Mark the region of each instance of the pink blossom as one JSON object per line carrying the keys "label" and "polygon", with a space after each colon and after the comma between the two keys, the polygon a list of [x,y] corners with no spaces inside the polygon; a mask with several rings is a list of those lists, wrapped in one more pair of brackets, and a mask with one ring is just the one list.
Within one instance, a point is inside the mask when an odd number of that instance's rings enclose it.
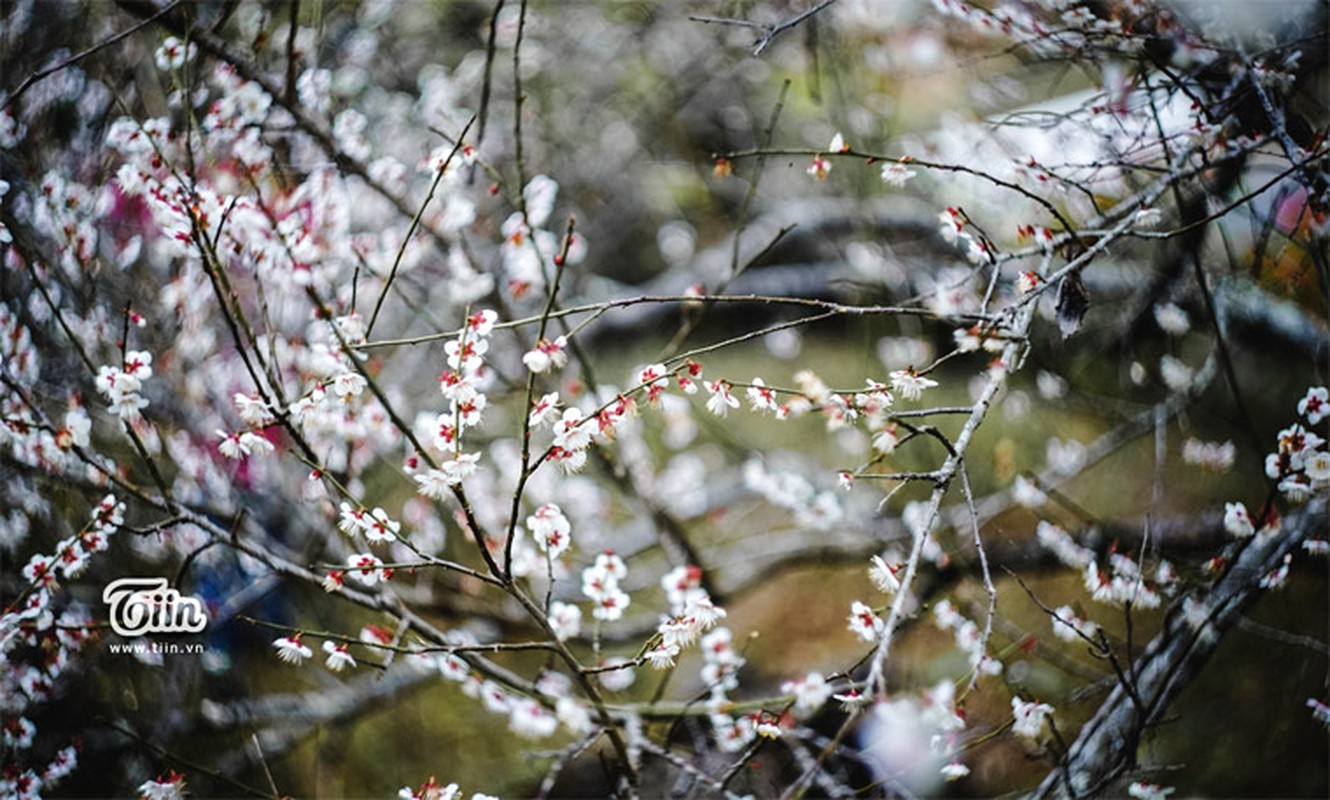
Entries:
{"label": "pink blossom", "polygon": [[873,612],[871,608],[859,601],[853,601],[851,608],[851,612],[849,616],[849,630],[865,642],[876,642],[885,628],[885,622]]}
{"label": "pink blossom", "polygon": [[889,564],[881,556],[875,555],[871,559],[871,565],[869,571],[870,578],[879,589],[888,594],[896,592],[901,586],[899,575],[904,565],[900,564]]}
{"label": "pink blossom", "polygon": [[1304,415],[1309,423],[1313,425],[1319,424],[1320,421],[1330,415],[1330,390],[1325,387],[1313,387],[1308,389],[1307,393],[1299,402],[1297,408],[1298,413]]}
{"label": "pink blossom", "polygon": [[273,641],[277,656],[284,662],[295,665],[299,665],[312,656],[312,651],[300,641],[300,633],[292,636],[279,638]]}
{"label": "pink blossom", "polygon": [[923,390],[938,386],[937,382],[925,377],[921,376],[912,369],[897,370],[891,373],[892,389],[903,397],[909,400],[920,400]]}
{"label": "pink blossom", "polygon": [[542,339],[536,343],[536,346],[525,354],[522,359],[525,366],[532,372],[537,374],[546,372],[552,369],[560,369],[566,365],[568,356],[565,350],[566,340],[564,336],[560,336],[553,341]]}
{"label": "pink blossom", "polygon": [[1020,736],[1033,739],[1038,738],[1042,733],[1045,722],[1052,714],[1054,710],[1052,706],[1034,701],[1028,702],[1014,695],[1011,700],[1014,722],[1012,728],[1013,732]]}
{"label": "pink blossom", "polygon": [[747,395],[750,403],[755,411],[769,411],[774,412],[777,408],[774,391],[766,386],[762,378],[755,376],[747,390]]}
{"label": "pink blossom", "polygon": [[333,672],[339,672],[348,667],[356,667],[356,660],[348,653],[345,643],[335,643],[331,641],[324,641],[322,647],[326,655],[325,664],[326,668]]}
{"label": "pink blossom", "polygon": [[832,167],[831,163],[821,155],[817,155],[812,160],[806,170],[807,174],[815,178],[820,181],[825,180]]}
{"label": "pink blossom", "polygon": [[739,407],[739,401],[730,393],[730,384],[725,381],[705,382],[705,387],[711,395],[706,404],[707,410],[720,417],[725,417],[729,409]]}
{"label": "pink blossom", "polygon": [[545,551],[550,559],[557,559],[567,550],[571,543],[571,528],[568,520],[557,505],[549,502],[538,508],[534,514],[526,518],[526,527],[542,551]]}
{"label": "pink blossom", "polygon": [[881,169],[881,178],[884,183],[894,188],[903,188],[907,182],[916,176],[916,172],[908,168],[904,162],[890,162],[883,165]]}

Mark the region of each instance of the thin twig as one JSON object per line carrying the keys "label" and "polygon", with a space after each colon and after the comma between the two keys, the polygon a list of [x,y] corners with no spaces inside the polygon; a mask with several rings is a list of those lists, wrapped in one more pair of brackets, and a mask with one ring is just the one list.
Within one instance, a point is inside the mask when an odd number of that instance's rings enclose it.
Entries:
{"label": "thin twig", "polygon": [[753,56],[760,56],[779,35],[795,27],[834,4],[837,0],[822,0],[819,3],[793,16],[773,24],[764,24],[742,19],[697,15],[690,15],[689,20],[710,24],[720,24],[759,30],[761,34],[754,44]]}
{"label": "thin twig", "polygon": [[0,107],[0,109],[7,109],[16,103],[34,84],[47,77],[67,68],[96,53],[119,42],[176,9],[187,0],[175,0],[152,15],[123,31],[51,66],[26,77]]}
{"label": "thin twig", "polygon": [[271,789],[272,795],[275,800],[281,800],[282,795],[277,786],[259,740],[258,733],[253,733],[251,739],[259,762],[262,767]]}
{"label": "thin twig", "polygon": [[402,260],[412,238],[428,206],[435,196],[436,191],[453,160],[464,145],[464,140],[471,127],[476,121],[477,117],[473,114],[463,127],[452,148],[439,167],[426,196],[413,217],[400,245],[382,289],[375,303],[373,311],[365,327],[365,338],[369,337],[376,323],[385,299],[392,287]]}

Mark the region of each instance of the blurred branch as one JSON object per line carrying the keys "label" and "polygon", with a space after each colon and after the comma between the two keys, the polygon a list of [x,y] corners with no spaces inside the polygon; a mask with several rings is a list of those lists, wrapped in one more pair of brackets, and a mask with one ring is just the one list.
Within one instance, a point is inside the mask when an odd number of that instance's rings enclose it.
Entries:
{"label": "blurred branch", "polygon": [[1214,295],[1221,331],[1235,335],[1249,348],[1286,352],[1291,349],[1300,357],[1323,364],[1330,358],[1330,330],[1324,321],[1316,319],[1294,302],[1274,296],[1250,280],[1234,276],[1215,279]]}
{"label": "blurred branch", "polygon": [[432,200],[446,172],[454,159],[463,146],[463,141],[477,118],[473,114],[457,136],[452,148],[439,166],[426,196],[411,220],[410,226],[404,236],[388,275],[384,279],[384,283],[365,328],[364,334],[367,339],[371,334],[386,298],[393,285],[409,243],[420,224],[426,210]]}
{"label": "blurred branch", "polygon": [[151,752],[159,758],[170,763],[176,764],[192,772],[210,777],[250,796],[266,798],[271,796],[266,792],[234,779],[225,769],[214,769],[178,755],[153,743],[128,727],[115,722],[103,722],[106,727],[130,739],[139,746]]}
{"label": "blurred branch", "polygon": [[755,29],[762,32],[754,44],[753,56],[760,56],[775,38],[811,18],[836,2],[836,0],[820,0],[822,1],[802,12],[774,24],[764,24],[742,19],[692,15],[688,16],[690,20],[709,24],[720,24]]}
{"label": "blurred branch", "polygon": [[[231,728],[256,730],[263,750],[270,758],[280,758],[319,726],[345,724],[383,706],[388,700],[399,700],[405,693],[438,682],[438,675],[424,670],[394,670],[365,676],[358,680],[324,686],[306,693],[266,695],[252,700],[242,700],[215,706],[210,723],[215,730]],[[241,774],[245,766],[255,763],[254,750],[245,743],[219,756],[216,768],[222,775]]]}
{"label": "blurred branch", "polygon": [[[1191,404],[1212,382],[1218,369],[1216,360],[1210,357],[1195,375],[1191,386],[1183,391],[1173,393],[1161,402],[1146,409],[1098,437],[1086,447],[1084,460],[1079,469],[1069,473],[1052,466],[1047,467],[1036,476],[1037,483],[1044,488],[1055,488],[1066,483],[1142,436],[1153,431],[1159,419],[1171,420]],[[1015,506],[1011,490],[995,492],[979,501],[978,507],[981,518],[990,519]],[[964,516],[958,511],[952,513],[946,520],[949,525],[958,526],[964,524]]]}
{"label": "blurred branch", "polygon": [[[769,251],[793,228],[793,224],[782,227],[773,235],[767,245],[751,258],[741,263],[740,259],[741,241],[748,222],[750,210],[765,171],[766,159],[764,155],[757,158],[752,179],[738,209],[731,246],[730,271],[718,284],[717,293],[724,293],[731,282],[740,277],[756,261]],[[706,310],[704,307],[685,316],[678,329],[662,352],[662,357],[672,357],[681,347],[689,335],[701,322]],[[767,125],[762,134],[762,147],[770,146],[791,82],[787,79],[782,84],[781,90]]]}
{"label": "blurred branch", "polygon": [[497,0],[489,19],[485,58],[484,72],[479,109],[477,113],[478,120],[477,147],[484,139],[487,123],[493,84],[493,65],[497,50],[497,37],[499,16],[507,0]]}
{"label": "blurred branch", "polygon": [[1310,636],[1295,634],[1261,623],[1247,617],[1242,617],[1236,622],[1239,630],[1274,641],[1308,649],[1324,657],[1330,657],[1330,646],[1322,641]]}

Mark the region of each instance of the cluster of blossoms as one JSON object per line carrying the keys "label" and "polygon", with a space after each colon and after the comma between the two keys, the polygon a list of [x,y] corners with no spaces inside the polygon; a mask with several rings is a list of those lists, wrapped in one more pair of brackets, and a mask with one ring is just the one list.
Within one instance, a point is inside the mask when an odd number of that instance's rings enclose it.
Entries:
{"label": "cluster of blossoms", "polygon": [[894,404],[893,390],[909,400],[919,400],[924,390],[938,385],[935,381],[919,375],[912,367],[890,373],[891,386],[867,378],[863,389],[851,392],[833,392],[818,375],[810,370],[799,370],[793,378],[798,391],[785,403],[776,404],[775,393],[759,378],[754,378],[747,392],[754,411],[771,411],[777,420],[797,419],[815,410],[823,414],[828,432],[841,430],[862,419],[873,437],[875,449],[888,454],[896,445],[895,428],[889,422],[888,411]]}
{"label": "cluster of blossoms", "polygon": [[1036,701],[1026,701],[1018,696],[1013,696],[1011,700],[1013,715],[1013,732],[1017,735],[1032,739],[1038,739],[1042,736],[1046,721],[1054,712],[1053,706]]}
{"label": "cluster of blossoms", "polygon": [[[368,381],[350,364],[350,358],[337,342],[331,341],[333,328],[350,344],[363,337],[358,317],[352,315],[335,319],[312,332],[325,340],[309,342],[293,352],[292,357],[309,379],[307,390],[287,406],[284,416],[297,426],[312,447],[327,453],[322,467],[335,471],[368,463],[375,456],[392,452],[399,440],[386,412],[375,396],[365,391]],[[261,399],[236,392],[232,400],[237,412],[251,429],[238,435],[239,442],[249,441],[257,454],[271,452],[272,448],[257,441],[270,435],[266,430],[273,420],[273,414]]]}
{"label": "cluster of blossoms", "polygon": [[[943,680],[918,693],[905,693],[875,702],[864,714],[860,735],[868,762],[877,776],[921,792],[938,784],[939,780],[954,781],[969,775],[969,770],[960,760],[966,723],[956,706],[955,682]],[[841,701],[857,707],[863,702],[857,695]]]}
{"label": "cluster of blossoms", "polygon": [[[1153,3],[1125,2],[1111,15],[1098,15],[1089,8],[1057,0],[1046,0],[1038,4],[1018,7],[1003,3],[987,11],[960,0],[934,0],[935,7],[952,17],[967,22],[980,33],[1018,38],[1036,54],[1051,55],[1078,53],[1092,41],[1112,52],[1138,54],[1142,48],[1142,35],[1161,38],[1170,43],[1168,59],[1169,66],[1194,69],[1230,58],[1232,54],[1197,34],[1202,30],[1211,35],[1215,28],[1199,29],[1185,23],[1198,21],[1197,17],[1179,7],[1170,8],[1183,14],[1160,13]],[[1149,106],[1145,93],[1119,65],[1104,68],[1103,91],[1087,109],[1094,116],[1135,122],[1145,117]],[[1299,56],[1297,49],[1261,58],[1242,57],[1243,73],[1268,91],[1285,92],[1289,88]],[[1219,127],[1197,119],[1191,135],[1200,143],[1216,147],[1226,144]],[[1229,26],[1247,26],[1256,21],[1220,13],[1213,16]],[[1237,141],[1227,146],[1242,146]]]}
{"label": "cluster of blossoms", "polygon": [[479,454],[463,452],[461,438],[464,431],[479,425],[488,401],[485,391],[491,378],[483,359],[489,347],[488,341],[497,320],[497,314],[491,310],[481,310],[470,315],[459,337],[446,343],[447,368],[439,378],[440,391],[449,403],[449,410],[437,416],[432,427],[432,447],[445,459],[438,468],[428,468],[414,475],[420,494],[433,499],[444,499],[450,491],[478,469]]}
{"label": "cluster of blossoms", "polygon": [[0,699],[0,724],[7,760],[0,772],[0,795],[7,797],[40,797],[43,789],[52,789],[77,767],[77,751],[72,745],[59,750],[41,770],[21,768],[18,762],[8,763],[8,757],[26,756],[34,745],[37,729],[31,718],[37,707],[51,699],[55,683],[71,664],[71,656],[90,638],[92,627],[88,612],[75,604],[57,612],[55,592],[60,580],[76,578],[85,571],[93,554],[104,552],[123,523],[125,505],[109,494],[93,509],[89,523],[78,533],[60,541],[52,554],[34,554],[20,572],[27,588],[0,615]]}
{"label": "cluster of blossoms", "polygon": [[[493,681],[475,673],[467,662],[454,653],[420,652],[412,654],[408,660],[414,667],[438,674],[446,680],[460,685],[464,694],[479,700],[486,711],[508,717],[510,730],[524,738],[539,739],[551,736],[561,723],[576,734],[585,734],[593,728],[586,706],[572,698],[572,682],[559,673],[545,672],[536,682],[536,689],[544,701],[512,693]],[[301,635],[297,634],[274,641],[279,657],[291,663],[300,663],[312,656],[312,651],[301,643]],[[325,667],[334,672],[357,665],[344,643],[324,641],[323,649],[326,654]],[[395,637],[392,631],[380,626],[367,626],[361,631],[360,640],[372,649],[393,644]],[[448,633],[448,641],[457,648],[474,646],[478,643],[473,636],[463,631]],[[555,708],[553,712],[546,708],[547,703]]]}
{"label": "cluster of blossoms", "polygon": [[[1300,423],[1296,423],[1277,433],[1277,451],[1266,456],[1265,467],[1267,477],[1277,482],[1277,489],[1286,501],[1296,504],[1305,503],[1314,495],[1330,489],[1330,453],[1323,449],[1326,443],[1323,438]],[[1281,531],[1279,513],[1271,507],[1260,520],[1253,516],[1243,502],[1225,502],[1223,521],[1225,530],[1234,538],[1245,539],[1258,535],[1265,537],[1277,535]],[[1311,387],[1298,403],[1297,412],[1313,427],[1330,416],[1330,391],[1323,387]],[[1276,588],[1284,583],[1291,561],[1291,553],[1278,568],[1260,578],[1261,588]],[[1319,555],[1330,553],[1330,544],[1324,536],[1316,536],[1303,541],[1303,549],[1310,554]],[[1216,569],[1223,566],[1223,557],[1217,557],[1210,565]]]}
{"label": "cluster of blossoms", "polygon": [[[281,417],[299,425],[313,448],[328,456],[327,470],[342,471],[346,460],[365,461],[396,441],[376,400],[359,401],[365,380],[347,365],[347,357],[317,321],[314,330],[287,334],[287,324],[306,324],[297,317],[306,289],[332,294],[339,290],[337,277],[363,264],[386,269],[397,249],[391,236],[353,236],[342,178],[330,164],[312,169],[302,182],[283,192],[267,192],[273,155],[262,135],[263,125],[290,118],[257,83],[242,79],[226,64],[206,73],[208,86],[189,98],[173,95],[172,102],[202,104],[200,123],[189,138],[180,136],[166,116],[144,121],[121,117],[110,125],[104,141],[122,160],[105,202],[107,218],[127,230],[142,228],[154,234],[151,247],[141,253],[136,242],[117,243],[119,266],[171,258],[178,266],[162,284],[157,300],[162,310],[180,321],[174,354],[184,371],[208,360],[209,390],[242,380],[240,359],[218,355],[208,272],[218,267],[243,275],[261,275],[266,299],[239,298],[238,312],[248,311],[252,303],[267,302],[275,312],[259,358],[273,357],[269,375],[298,375],[313,384],[281,410]],[[231,460],[273,451],[272,441],[263,433],[278,412],[275,399],[287,396],[282,385],[269,385],[258,394],[235,393],[235,409],[248,428],[236,431],[218,428],[218,452]],[[364,340],[354,313],[332,322],[350,344]],[[160,64],[180,64],[187,48],[167,41],[157,53]],[[292,157],[318,163],[308,139],[292,138]],[[178,166],[197,157],[201,166],[195,178],[184,182]],[[401,268],[410,269],[418,255],[408,247]],[[198,450],[198,443],[178,442],[177,450]],[[274,474],[269,468],[254,476]]]}
{"label": "cluster of blossoms", "polygon": [[[503,270],[509,292],[515,300],[541,296],[547,285],[547,277],[562,266],[579,264],[587,255],[586,241],[576,233],[565,239],[544,228],[553,211],[559,187],[555,180],[545,175],[537,175],[531,179],[523,189],[525,212],[514,212],[500,225],[504,240],[500,249]],[[543,353],[548,363],[533,355],[528,365],[534,372],[542,372],[567,358],[557,341],[539,343],[533,353]]]}
{"label": "cluster of blossoms", "polygon": [[957,612],[949,600],[943,600],[934,605],[934,618],[938,628],[952,631],[957,648],[966,655],[971,669],[978,675],[996,675],[1002,673],[1002,663],[987,654],[986,649],[985,633],[976,623]]}
{"label": "cluster of blossoms", "polygon": [[[855,599],[851,605],[851,610],[848,620],[848,630],[864,642],[875,643],[879,640],[886,627],[886,622],[867,604]],[[885,594],[893,594],[901,588],[901,573],[905,566],[898,562],[894,553],[889,561],[882,556],[875,555],[871,558],[868,573],[871,580],[876,587]]]}
{"label": "cluster of blossoms", "polygon": [[[1278,489],[1287,500],[1296,503],[1306,502],[1314,493],[1330,488],[1330,452],[1325,449],[1326,440],[1299,422],[1281,431],[1277,435],[1278,449],[1266,457],[1265,468],[1268,477],[1278,482]],[[1330,391],[1325,387],[1312,387],[1298,405],[1298,413],[1304,416],[1308,425],[1315,426],[1330,415]]]}
{"label": "cluster of blossoms", "polygon": [[621,427],[637,416],[638,410],[637,396],[640,392],[651,406],[661,406],[671,375],[675,377],[681,390],[689,394],[696,393],[702,367],[691,361],[672,373],[662,364],[654,364],[636,369],[632,378],[635,388],[626,393],[606,392],[607,398],[598,410],[588,412],[574,406],[559,412],[560,399],[558,393],[548,393],[534,403],[528,419],[532,427],[550,424],[553,438],[546,459],[556,464],[567,474],[579,472],[585,465],[589,447],[596,441],[607,443],[614,440]]}
{"label": "cluster of blossoms", "polygon": [[833,490],[820,488],[802,474],[790,469],[772,469],[757,458],[751,458],[743,467],[743,486],[777,508],[789,510],[798,524],[814,530],[831,530],[845,518],[845,505]]}
{"label": "cluster of blossoms", "polygon": [[820,710],[833,695],[834,689],[820,672],[810,672],[804,677],[783,683],[780,688],[782,694],[793,695],[794,703],[792,710],[797,719],[807,719]]}
{"label": "cluster of blossoms", "polygon": [[[552,425],[553,439],[548,459],[560,466],[567,474],[579,472],[586,463],[588,449],[592,442],[593,432],[592,426],[581,410],[575,407],[564,409],[562,414]],[[611,416],[622,416],[629,413],[631,407],[626,400],[615,406],[616,413],[602,414],[599,422],[605,422]],[[608,427],[597,428],[604,433],[612,429]],[[552,406],[558,402],[551,399]]]}
{"label": "cluster of blossoms", "polygon": [[[1136,54],[1141,44],[1131,35],[1142,18],[1157,13],[1152,4],[1141,2],[1124,3],[1111,15],[1099,16],[1086,7],[1061,0],[1042,0],[1038,3],[1024,4],[998,3],[987,9],[962,0],[933,0],[933,6],[940,14],[964,23],[982,35],[1017,40],[1037,54],[1048,56],[1066,56],[1081,52],[1091,45],[1126,54]],[[1167,36],[1178,51],[1173,58],[1179,66],[1211,62],[1219,53],[1186,27],[1165,16],[1158,34]],[[1091,107],[1091,113],[1110,113],[1116,116],[1126,115],[1136,110],[1129,89],[1122,80],[1107,80],[1106,92],[1100,104]]]}
{"label": "cluster of blossoms", "polygon": [[[112,193],[105,190],[99,191],[66,177],[60,172],[53,170],[41,177],[40,194],[32,208],[32,222],[43,234],[51,237],[51,244],[55,246],[60,270],[69,275],[81,268],[89,268],[97,257],[106,237],[99,236],[98,225],[114,208]],[[139,239],[130,239],[122,245],[114,244],[107,247],[109,260],[121,267],[133,260],[139,253]]]}
{"label": "cluster of blossoms", "polygon": [[76,578],[88,567],[92,554],[105,551],[109,546],[109,538],[123,522],[124,504],[117,501],[114,495],[107,495],[93,511],[92,520],[84,530],[57,543],[54,556],[34,555],[23,569],[24,576],[36,590],[29,600],[30,604],[40,599],[43,605],[49,603],[50,598],[46,591],[56,587],[58,578]]}
{"label": "cluster of blossoms", "polygon": [[1066,530],[1057,525],[1042,519],[1036,526],[1036,536],[1041,546],[1048,550],[1066,566],[1079,570],[1084,570],[1094,562],[1095,556],[1093,551],[1076,543]]}
{"label": "cluster of blossoms", "polygon": [[1079,640],[1092,640],[1099,633],[1099,627],[1095,622],[1079,618],[1071,606],[1064,605],[1054,611],[1052,622],[1054,636],[1064,641],[1073,642]]}
{"label": "cluster of blossoms", "polygon": [[991,264],[995,256],[991,245],[985,237],[973,235],[965,230],[969,222],[963,211],[955,207],[947,207],[938,214],[939,232],[946,243],[965,249],[967,258],[976,265]]}
{"label": "cluster of blossoms", "polygon": [[[70,396],[61,428],[46,421],[15,392],[5,392],[0,398],[0,444],[17,464],[56,474],[79,474],[82,467],[72,448],[87,448],[91,442],[92,420],[77,394]],[[42,360],[33,344],[30,331],[7,306],[0,306],[0,358],[7,374],[21,385],[36,386]],[[29,533],[29,518],[16,507],[10,511],[10,524],[0,528],[0,551],[14,551]],[[30,494],[22,504],[25,511],[44,511],[46,504],[38,497]],[[94,471],[86,470],[92,480],[99,480]]]}
{"label": "cluster of blossoms", "polygon": [[1110,573],[1104,573],[1093,559],[1085,568],[1085,587],[1094,600],[1115,605],[1131,605],[1141,609],[1157,608],[1163,603],[1159,588],[1167,588],[1177,579],[1168,561],[1161,561],[1156,570],[1154,584],[1147,583],[1139,564],[1129,556],[1121,553],[1111,553],[1109,557]]}
{"label": "cluster of blossoms", "polygon": [[[288,636],[278,638],[272,642],[277,657],[285,663],[298,666],[313,656],[313,651],[303,643],[301,632]],[[340,672],[348,667],[355,668],[358,664],[351,654],[346,643],[329,640],[325,640],[322,645],[322,650],[325,655],[324,666],[331,672]]]}
{"label": "cluster of blossoms", "polygon": [[[1017,242],[1032,242],[1043,252],[1048,252],[1053,246],[1056,240],[1054,233],[1046,227],[1026,224],[1017,226]],[[1041,279],[1037,273],[1025,273],[1033,276],[1026,280],[1032,280],[1036,283]],[[1019,288],[1022,295],[1029,291],[1032,286],[1027,288]],[[950,223],[950,219],[943,221],[944,225]]]}
{"label": "cluster of blossoms", "polygon": [[371,553],[353,553],[346,558],[346,568],[329,571],[322,584],[325,590],[331,593],[342,587],[347,577],[366,587],[372,587],[391,579],[394,572],[392,568],[384,566],[383,560]]}
{"label": "cluster of blossoms", "polygon": [[[1285,499],[1293,503],[1303,503],[1315,494],[1330,488],[1330,453],[1323,449],[1326,443],[1323,438],[1299,422],[1277,433],[1277,451],[1266,455],[1265,468],[1267,477],[1277,482],[1277,488]],[[1256,520],[1243,502],[1226,502],[1223,523],[1226,531],[1235,538],[1244,539],[1258,534],[1271,535],[1279,531],[1279,517],[1272,508],[1263,519]],[[1298,404],[1297,411],[1313,426],[1330,416],[1330,391],[1323,387],[1312,387]],[[1330,550],[1321,538],[1314,538],[1304,542],[1304,548],[1313,553]]]}
{"label": "cluster of blossoms", "polygon": [[1233,465],[1236,455],[1236,449],[1231,441],[1220,442],[1205,442],[1193,437],[1186,440],[1183,445],[1182,456],[1184,463],[1197,466],[1209,472],[1222,473],[1228,471]]}
{"label": "cluster of blossoms", "polygon": [[534,514],[527,517],[526,528],[535,541],[538,547],[551,560],[556,560],[572,545],[571,524],[558,505],[553,503],[546,503],[536,509]]}
{"label": "cluster of blossoms", "polygon": [[[384,545],[399,541],[401,534],[401,524],[380,507],[369,510],[344,501],[340,506],[338,528],[355,542],[365,541],[371,546]],[[372,587],[391,578],[394,570],[384,566],[380,558],[369,552],[354,552],[346,558],[346,568],[330,571],[323,582],[324,590],[331,592],[341,587],[347,577],[366,587]]]}
{"label": "cluster of blossoms", "polygon": [[[582,735],[594,728],[586,705],[574,698],[572,681],[558,672],[543,672],[534,684],[540,699],[511,692],[494,681],[476,673],[461,657],[452,653],[420,653],[411,659],[417,666],[437,671],[445,680],[459,684],[464,694],[478,700],[487,712],[506,717],[510,731],[525,739],[542,739],[553,735],[561,725],[575,734]],[[473,646],[477,643],[472,636],[463,632],[450,633],[450,641],[459,646]]]}
{"label": "cluster of blossoms", "polygon": [[[614,439],[620,426],[636,416],[638,406],[631,393],[614,395],[597,411],[587,412],[575,406],[559,410],[561,400],[557,392],[550,392],[534,402],[528,417],[528,425],[533,428],[549,425],[553,435],[546,459],[560,467],[565,474],[579,473],[586,463],[588,450],[594,441],[608,442]],[[552,353],[557,346],[558,356],[562,356],[562,345],[548,345]],[[654,400],[660,390],[653,395],[651,387],[645,389]],[[564,359],[556,357],[558,367],[562,365]],[[661,366],[661,382],[667,373]],[[531,352],[525,359],[530,367]],[[564,341],[562,336],[556,342]]]}
{"label": "cluster of blossoms", "polygon": [[566,336],[559,336],[552,340],[541,338],[534,347],[523,356],[523,363],[531,372],[539,374],[554,370],[562,369],[567,363],[568,355],[566,351],[567,341]]}
{"label": "cluster of blossoms", "polygon": [[756,737],[760,714],[737,716],[726,713],[723,709],[730,704],[729,693],[739,687],[738,672],[745,663],[745,659],[734,649],[732,632],[727,627],[719,627],[701,637],[700,648],[704,661],[700,673],[704,685],[708,690],[708,705],[712,710],[710,720],[717,746],[724,752],[739,752]]}
{"label": "cluster of blossoms", "polygon": [[185,800],[187,787],[185,776],[171,769],[166,773],[143,782],[137,789],[140,800]]}
{"label": "cluster of blossoms", "polygon": [[[397,797],[401,800],[461,800],[463,794],[457,783],[452,783],[445,785],[438,784],[432,775],[428,780],[415,789],[408,786],[399,790]],[[494,796],[475,791],[470,797],[470,800],[498,800]]]}
{"label": "cluster of blossoms", "polygon": [[614,621],[620,619],[631,601],[627,593],[620,588],[620,583],[627,575],[627,568],[622,558],[610,550],[597,554],[593,564],[584,569],[582,573],[582,592],[593,604],[592,616],[599,621]]}
{"label": "cluster of blossoms", "polygon": [[218,451],[225,457],[238,460],[253,454],[267,454],[273,452],[275,448],[272,442],[264,436],[252,431],[230,432],[219,429],[217,434],[221,440],[218,446]]}
{"label": "cluster of blossoms", "polygon": [[651,666],[664,669],[673,666],[675,657],[727,615],[724,609],[715,606],[701,582],[702,572],[699,567],[688,565],[675,568],[661,577],[661,586],[665,590],[671,615],[663,618],[658,626],[656,644],[644,654]]}
{"label": "cluster of blossoms", "polygon": [[1152,580],[1147,581],[1138,562],[1123,553],[1113,552],[1108,554],[1109,572],[1102,571],[1095,552],[1076,543],[1063,528],[1042,519],[1036,527],[1036,536],[1039,543],[1065,565],[1083,572],[1086,589],[1094,600],[1115,605],[1131,604],[1138,608],[1157,608],[1162,604],[1161,590],[1170,590],[1177,579],[1173,566],[1167,560],[1160,560],[1155,567]]}
{"label": "cluster of blossoms", "polygon": [[[1000,353],[1005,347],[1007,342],[1003,337],[1004,332],[1000,326],[985,324],[976,324],[965,328],[958,328],[953,331],[953,338],[955,342],[957,351],[962,353],[975,352],[981,350],[991,353]],[[1000,359],[990,365],[990,369],[1007,369]]]}
{"label": "cluster of blossoms", "polygon": [[132,422],[140,418],[141,410],[148,405],[148,400],[140,394],[143,387],[143,382],[152,377],[152,354],[144,351],[127,351],[120,366],[103,365],[99,369],[95,382],[97,389],[106,399],[112,410],[122,419],[128,422]]}
{"label": "cluster of blossoms", "polygon": [[344,501],[340,507],[339,529],[350,536],[360,535],[371,544],[380,544],[396,541],[401,527],[400,522],[392,519],[380,506],[370,511],[352,506]]}
{"label": "cluster of blossoms", "polygon": [[[900,440],[899,429],[889,415],[897,394],[909,400],[920,400],[924,391],[939,384],[910,367],[891,372],[889,385],[869,378],[860,391],[834,392],[811,370],[801,370],[793,377],[798,390],[776,389],[757,376],[748,383],[737,385],[728,380],[703,380],[701,365],[690,359],[673,369],[658,363],[637,368],[631,377],[632,389],[625,393],[604,392],[608,399],[594,412],[572,407],[560,410],[561,400],[557,391],[546,394],[534,401],[527,421],[534,428],[549,424],[554,437],[545,459],[561,466],[565,473],[577,472],[585,465],[587,448],[594,442],[612,442],[623,423],[637,416],[639,395],[648,406],[661,409],[668,442],[687,442],[696,434],[696,425],[686,414],[687,405],[668,392],[673,383],[684,396],[706,392],[705,410],[722,418],[742,404],[737,390],[742,386],[752,412],[772,415],[776,420],[793,420],[817,411],[825,420],[828,431],[841,431],[861,422],[868,431],[873,449],[884,456],[894,451]],[[756,472],[748,471],[745,482],[769,500],[795,512],[804,523],[822,520],[818,525],[835,523],[843,514],[835,497],[805,485],[798,489],[759,477]],[[525,360],[544,369],[546,356],[564,347],[555,340],[527,353]],[[848,489],[853,482],[853,473],[842,473],[841,485]],[[788,479],[807,483],[801,476],[792,475]]]}

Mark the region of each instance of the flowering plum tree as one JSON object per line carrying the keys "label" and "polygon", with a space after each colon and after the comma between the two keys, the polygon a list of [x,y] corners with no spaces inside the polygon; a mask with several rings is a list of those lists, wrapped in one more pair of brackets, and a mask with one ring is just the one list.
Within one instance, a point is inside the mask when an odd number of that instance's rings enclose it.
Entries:
{"label": "flowering plum tree", "polygon": [[[220,3],[7,3],[0,28],[0,559],[0,796],[386,794],[409,798],[576,795],[733,797],[994,795],[1166,797],[1170,792],[1325,793],[1329,501],[1326,4],[1291,1],[1244,10],[1178,0],[695,2]],[[1279,761],[1219,768],[1258,726],[1205,710],[1217,694],[1277,731]],[[174,618],[184,608],[207,610],[202,633]]]}

